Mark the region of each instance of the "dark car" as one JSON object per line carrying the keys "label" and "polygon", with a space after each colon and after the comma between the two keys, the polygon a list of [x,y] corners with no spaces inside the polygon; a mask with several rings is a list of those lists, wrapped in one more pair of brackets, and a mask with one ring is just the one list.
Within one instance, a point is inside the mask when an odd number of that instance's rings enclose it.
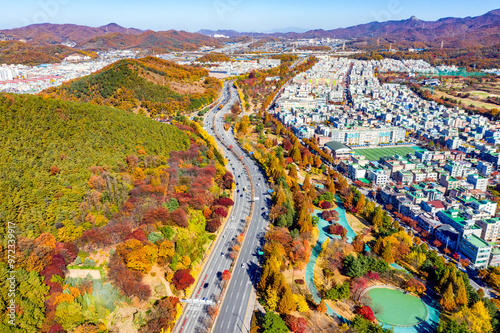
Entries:
{"label": "dark car", "polygon": [[206,288],[208,287],[209,283],[205,283],[203,287]]}

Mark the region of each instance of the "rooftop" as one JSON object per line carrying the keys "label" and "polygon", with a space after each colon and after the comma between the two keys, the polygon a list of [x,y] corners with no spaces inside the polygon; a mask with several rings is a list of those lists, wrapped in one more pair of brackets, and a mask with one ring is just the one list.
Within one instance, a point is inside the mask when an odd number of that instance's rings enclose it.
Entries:
{"label": "rooftop", "polygon": [[434,200],[436,201],[429,201],[427,204],[430,206],[432,206],[439,209],[443,209],[445,208],[442,202],[438,200]]}
{"label": "rooftop", "polygon": [[332,150],[335,151],[343,149],[346,149],[351,150],[349,147],[342,143],[337,141],[331,141],[324,144]]}
{"label": "rooftop", "polygon": [[473,234],[472,234],[469,236],[464,238],[468,241],[474,246],[479,249],[479,248],[483,248],[490,247],[490,244]]}

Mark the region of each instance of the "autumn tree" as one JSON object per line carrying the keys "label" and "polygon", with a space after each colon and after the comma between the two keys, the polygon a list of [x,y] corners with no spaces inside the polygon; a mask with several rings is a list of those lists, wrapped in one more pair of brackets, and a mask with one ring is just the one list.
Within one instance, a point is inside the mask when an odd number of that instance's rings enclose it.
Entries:
{"label": "autumn tree", "polygon": [[195,281],[191,274],[189,269],[181,269],[177,271],[176,271],[173,277],[172,282],[176,289],[179,290],[183,290],[190,286]]}
{"label": "autumn tree", "polygon": [[454,297],[452,284],[450,283],[449,283],[440,301],[441,306],[445,309],[445,310],[450,311],[454,310],[456,306],[456,302]]}
{"label": "autumn tree", "polygon": [[465,306],[458,312],[451,317],[459,323],[466,323],[467,329],[471,332],[492,332],[493,328],[491,323],[492,319],[490,314],[482,301],[478,301],[470,307]]}
{"label": "autumn tree", "polygon": [[307,173],[302,186],[302,190],[306,193],[310,190],[312,185],[311,184],[310,180],[309,173]]}
{"label": "autumn tree", "polygon": [[467,294],[462,276],[458,276],[460,277],[457,277],[456,289],[455,293],[456,297],[455,298],[457,305],[462,306],[462,305],[466,305],[468,301]]}
{"label": "autumn tree", "polygon": [[390,242],[388,242],[384,248],[382,254],[382,256],[386,262],[390,263],[394,262],[394,255],[392,250],[392,246]]}
{"label": "autumn tree", "polygon": [[293,294],[293,297],[295,301],[297,306],[297,310],[300,312],[305,312],[309,311],[309,307],[305,298],[304,295],[297,294]]}
{"label": "autumn tree", "polygon": [[364,251],[365,247],[365,243],[360,235],[356,235],[352,243],[353,248],[356,252],[361,253]]}
{"label": "autumn tree", "polygon": [[285,281],[284,291],[283,291],[277,307],[277,311],[280,313],[284,314],[288,314],[291,312],[296,310],[296,303],[292,293],[289,286],[288,286]]}
{"label": "autumn tree", "polygon": [[298,224],[300,228],[300,233],[308,232],[312,231],[313,227],[312,222],[312,218],[306,206],[304,205],[301,210],[299,214]]}
{"label": "autumn tree", "polygon": [[175,324],[175,320],[177,319],[178,311],[181,307],[180,302],[178,297],[169,296],[162,299],[156,301],[149,311],[147,313],[146,321],[146,325],[140,329],[140,333],[158,332],[165,331],[170,331]]}
{"label": "autumn tree", "polygon": [[209,316],[210,316],[212,320],[216,317],[217,317],[219,313],[219,309],[216,305],[212,305],[208,307],[207,312]]}
{"label": "autumn tree", "polygon": [[363,212],[365,204],[365,196],[362,194],[361,194],[357,201],[356,206],[355,208],[356,212],[361,213]]}
{"label": "autumn tree", "polygon": [[285,322],[291,332],[298,333],[306,333],[307,331],[307,322],[304,318],[300,317],[296,317],[291,315],[286,315],[285,320]]}
{"label": "autumn tree", "polygon": [[374,314],[372,310],[369,306],[362,306],[358,308],[358,314],[362,316],[366,319],[371,321],[375,321],[376,319]]}
{"label": "autumn tree", "polygon": [[224,270],[222,273],[221,278],[223,281],[227,281],[231,278],[231,274],[228,270]]}
{"label": "autumn tree", "polygon": [[320,303],[317,307],[317,311],[320,313],[326,313],[327,309],[326,305],[324,300],[322,299]]}
{"label": "autumn tree", "polygon": [[350,191],[344,203],[345,204],[345,208],[349,210],[350,209],[351,209],[353,202],[353,195],[352,191]]}
{"label": "autumn tree", "polygon": [[280,183],[280,185],[274,199],[276,207],[277,206],[282,206],[286,199],[286,196],[282,185]]}

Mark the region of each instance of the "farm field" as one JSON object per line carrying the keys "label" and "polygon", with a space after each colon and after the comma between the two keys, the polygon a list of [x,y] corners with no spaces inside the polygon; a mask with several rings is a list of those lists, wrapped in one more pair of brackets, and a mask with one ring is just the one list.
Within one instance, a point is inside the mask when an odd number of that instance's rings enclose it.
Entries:
{"label": "farm field", "polygon": [[372,161],[378,161],[381,157],[392,156],[396,154],[401,155],[405,155],[409,153],[415,153],[415,149],[412,147],[386,147],[382,148],[378,148],[356,149],[353,150],[358,154],[363,155],[369,160]]}

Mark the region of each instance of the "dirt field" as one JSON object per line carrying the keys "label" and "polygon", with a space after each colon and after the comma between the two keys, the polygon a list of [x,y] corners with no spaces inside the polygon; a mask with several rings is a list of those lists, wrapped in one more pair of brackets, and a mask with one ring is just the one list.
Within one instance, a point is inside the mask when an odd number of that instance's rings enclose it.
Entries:
{"label": "dirt field", "polygon": [[90,275],[92,279],[101,279],[101,274],[99,270],[89,269],[68,269],[68,274],[67,272],[66,277],[77,278],[84,278],[88,275]]}
{"label": "dirt field", "polygon": [[350,214],[346,214],[346,217],[347,221],[353,230],[357,235],[362,233],[369,228],[370,228],[370,225],[368,221],[360,217]]}

